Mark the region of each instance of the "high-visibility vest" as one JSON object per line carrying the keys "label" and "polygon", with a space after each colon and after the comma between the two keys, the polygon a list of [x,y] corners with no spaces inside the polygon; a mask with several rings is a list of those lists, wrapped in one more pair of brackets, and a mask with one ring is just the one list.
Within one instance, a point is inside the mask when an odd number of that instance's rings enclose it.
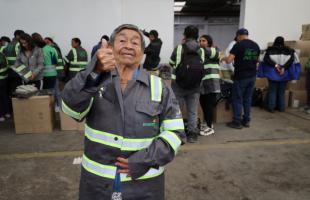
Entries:
{"label": "high-visibility vest", "polygon": [[[182,119],[171,119],[163,121],[160,127],[161,133],[153,138],[129,138],[119,135],[112,133],[105,132],[100,130],[96,130],[91,127],[86,123],[85,128],[85,137],[87,138],[90,146],[97,145],[104,145],[113,151],[133,152],[145,149],[151,144],[153,140],[157,138],[161,138],[171,145],[175,152],[176,153],[182,141],[171,131],[185,128],[184,127]],[[108,165],[102,164],[97,161],[90,158],[91,152],[89,152],[85,149],[82,162],[82,167],[87,171],[92,174],[109,179],[114,180],[117,168],[113,165]],[[151,101],[155,102],[160,103],[162,99],[162,93],[163,87],[161,78],[151,75],[150,78],[150,89]],[[78,120],[82,120],[88,113],[91,109],[94,99],[92,98],[87,109],[83,112],[76,112],[70,108],[62,100],[62,109],[65,113],[74,118]],[[145,174],[138,179],[149,179],[160,175],[164,172],[164,167],[160,167],[158,168],[152,168]],[[121,181],[132,181],[131,177],[127,177],[125,174],[121,174]]]}
{"label": "high-visibility vest", "polygon": [[206,61],[204,65],[205,75],[202,80],[202,81],[216,79],[220,79],[220,74],[219,57],[219,52],[215,49],[217,48],[211,47],[210,50],[211,50],[211,54],[209,58]]}
{"label": "high-visibility vest", "polygon": [[71,49],[71,50],[73,54],[73,60],[68,62],[70,63],[69,71],[72,72],[77,72],[81,71],[81,70],[86,68],[88,62],[87,61],[87,53],[84,49],[80,47],[81,48],[77,47],[79,48],[75,48]]}
{"label": "high-visibility vest", "polygon": [[8,66],[10,67],[14,65],[16,60],[16,58],[20,51],[20,46],[19,42],[15,41],[12,41],[12,42],[8,44],[3,52],[4,52],[4,56],[5,55],[8,62]]}

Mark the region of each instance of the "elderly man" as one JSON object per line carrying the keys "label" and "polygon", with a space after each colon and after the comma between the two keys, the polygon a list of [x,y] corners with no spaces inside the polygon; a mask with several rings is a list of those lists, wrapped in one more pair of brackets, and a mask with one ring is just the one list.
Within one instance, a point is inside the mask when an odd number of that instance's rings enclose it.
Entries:
{"label": "elderly man", "polygon": [[81,171],[80,192],[80,200],[110,199],[113,191],[122,192],[123,199],[134,200],[142,199],[155,200],[164,200],[164,166],[173,159],[185,137],[183,123],[180,110],[176,99],[171,89],[158,77],[148,74],[140,65],[143,56],[144,44],[142,34],[136,26],[128,24],[124,24],[115,29],[111,36],[109,45],[104,40],[101,47],[85,71],[79,72],[66,86],[63,92],[62,108],[64,112],[79,121],[86,118],[85,133],[85,145]]}

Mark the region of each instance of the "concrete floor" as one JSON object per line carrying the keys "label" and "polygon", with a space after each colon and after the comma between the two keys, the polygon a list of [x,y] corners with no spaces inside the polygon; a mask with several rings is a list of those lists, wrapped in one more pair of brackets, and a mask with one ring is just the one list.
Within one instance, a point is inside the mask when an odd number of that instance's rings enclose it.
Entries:
{"label": "concrete floor", "polygon": [[[245,128],[241,130],[236,130],[225,127],[225,124],[215,124],[216,135],[199,138],[198,144],[188,144],[184,145],[174,161],[167,166],[166,175],[166,200],[302,200],[310,200],[310,116],[296,110],[290,110],[286,113],[277,113],[271,114],[256,108],[253,111],[253,120],[250,128]],[[73,165],[73,159],[82,154],[83,134],[76,132],[64,132],[56,131],[52,134],[40,134],[14,135],[12,128],[12,122],[0,123],[0,200],[77,200],[80,165]]]}

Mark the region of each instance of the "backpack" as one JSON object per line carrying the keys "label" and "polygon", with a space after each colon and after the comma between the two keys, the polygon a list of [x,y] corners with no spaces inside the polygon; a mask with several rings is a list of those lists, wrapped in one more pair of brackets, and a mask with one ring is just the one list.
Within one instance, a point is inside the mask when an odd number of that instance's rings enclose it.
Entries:
{"label": "backpack", "polygon": [[183,45],[179,45],[177,51],[181,53],[183,48],[183,51],[180,64],[178,65],[177,65],[175,73],[176,77],[176,82],[181,88],[186,89],[193,89],[199,87],[202,79],[204,75],[204,49],[200,48],[197,52],[190,52],[188,48],[184,43]]}

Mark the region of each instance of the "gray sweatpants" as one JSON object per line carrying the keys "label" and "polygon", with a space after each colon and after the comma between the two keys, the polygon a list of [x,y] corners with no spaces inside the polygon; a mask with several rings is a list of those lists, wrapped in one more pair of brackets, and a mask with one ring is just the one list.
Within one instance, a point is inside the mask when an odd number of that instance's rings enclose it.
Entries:
{"label": "gray sweatpants", "polygon": [[[197,111],[199,100],[200,93],[199,88],[192,89],[190,90],[186,90],[182,88],[179,87],[175,81],[172,81],[172,85],[171,86],[179,103],[181,109],[184,105],[185,104],[187,112],[187,116],[186,117],[188,121],[188,131],[191,132],[197,132]],[[183,118],[185,117],[183,113]]]}

